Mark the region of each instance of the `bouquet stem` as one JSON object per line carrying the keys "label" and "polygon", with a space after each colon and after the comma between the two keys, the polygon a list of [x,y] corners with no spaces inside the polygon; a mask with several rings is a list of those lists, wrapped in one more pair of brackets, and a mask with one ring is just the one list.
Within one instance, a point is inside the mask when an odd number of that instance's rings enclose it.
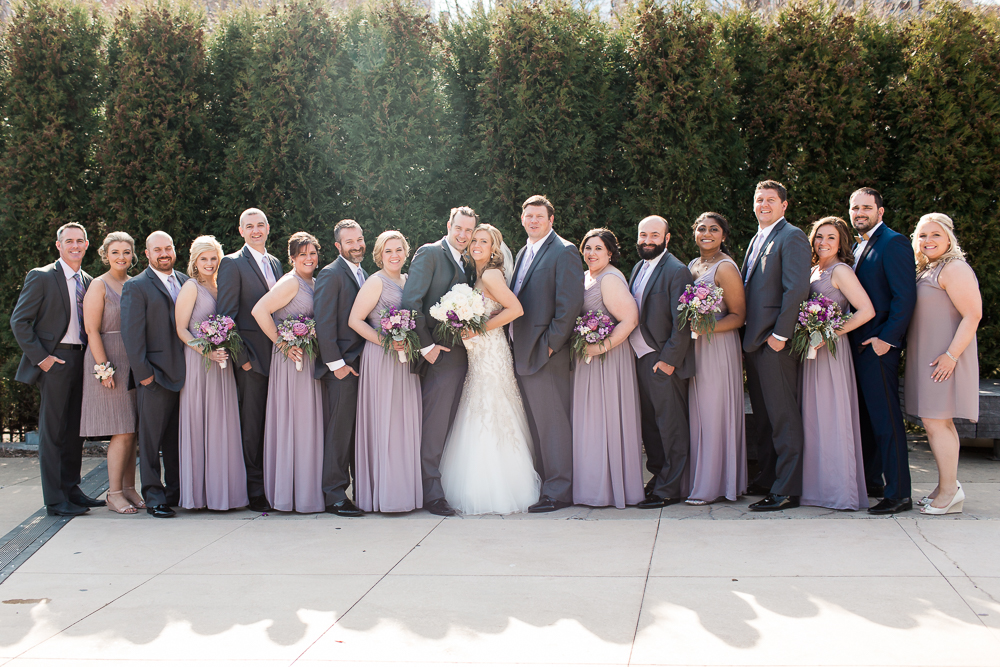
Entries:
{"label": "bouquet stem", "polygon": [[593,357],[591,356],[587,356],[585,359],[585,363],[588,364],[590,364],[592,360]]}
{"label": "bouquet stem", "polygon": [[406,363],[406,357],[405,352],[400,350],[401,351],[397,351],[398,356],[400,363]]}
{"label": "bouquet stem", "polygon": [[699,338],[699,334],[696,332],[692,330],[691,333],[691,338],[695,340],[696,340]]}
{"label": "bouquet stem", "polygon": [[296,370],[298,371],[302,371],[302,361],[300,360],[296,360],[298,361],[295,361]]}
{"label": "bouquet stem", "polygon": [[224,360],[220,362],[219,361],[220,369],[226,369],[227,365],[227,362],[228,361]]}
{"label": "bouquet stem", "polygon": [[809,346],[806,358],[811,360],[812,359],[816,359],[817,357],[818,348],[813,346]]}

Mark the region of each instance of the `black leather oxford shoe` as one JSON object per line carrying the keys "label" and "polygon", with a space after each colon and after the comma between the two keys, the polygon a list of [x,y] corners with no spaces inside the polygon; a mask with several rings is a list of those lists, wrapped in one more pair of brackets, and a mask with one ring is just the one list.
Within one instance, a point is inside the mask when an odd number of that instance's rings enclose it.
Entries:
{"label": "black leather oxford shoe", "polygon": [[71,493],[68,498],[70,503],[82,507],[90,508],[106,506],[106,502],[107,501],[90,497],[81,492],[76,493]]}
{"label": "black leather oxford shoe", "polygon": [[893,499],[885,498],[874,506],[868,509],[869,513],[877,515],[893,514],[905,511],[912,510],[912,499],[908,497],[901,499]]}
{"label": "black leather oxford shoe", "polygon": [[545,513],[554,511],[571,506],[571,503],[557,500],[548,496],[542,496],[539,501],[528,508],[528,513]]}
{"label": "black leather oxford shoe", "polygon": [[641,509],[653,509],[660,508],[679,503],[683,500],[680,498],[664,498],[654,494],[650,494],[636,506]]}
{"label": "black leather oxford shoe", "polygon": [[457,514],[456,510],[452,508],[444,498],[440,498],[431,502],[425,506],[425,509],[432,514],[440,516],[454,516]]}
{"label": "black leather oxford shoe", "polygon": [[765,498],[749,505],[750,511],[777,511],[800,507],[799,496],[792,496],[780,495],[769,493]]}
{"label": "black leather oxford shoe", "polygon": [[88,508],[67,501],[46,506],[47,515],[60,516],[68,516],[66,517],[78,516],[89,512]]}
{"label": "black leather oxford shoe", "polygon": [[349,499],[345,499],[333,504],[326,506],[326,512],[340,516],[349,517],[359,517],[363,515],[363,512]]}
{"label": "black leather oxford shoe", "polygon": [[168,504],[160,504],[162,505],[148,506],[146,509],[147,513],[157,518],[170,518],[175,516],[175,512]]}

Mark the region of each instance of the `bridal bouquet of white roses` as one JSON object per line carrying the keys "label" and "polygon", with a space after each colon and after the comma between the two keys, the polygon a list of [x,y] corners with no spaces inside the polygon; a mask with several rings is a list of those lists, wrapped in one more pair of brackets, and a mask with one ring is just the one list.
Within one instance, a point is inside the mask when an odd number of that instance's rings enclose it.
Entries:
{"label": "bridal bouquet of white roses", "polygon": [[453,344],[462,339],[463,332],[468,332],[474,335],[483,334],[485,325],[489,319],[483,294],[466,284],[456,284],[441,299],[438,303],[430,308],[429,314],[440,323],[436,326],[436,332],[439,337]]}

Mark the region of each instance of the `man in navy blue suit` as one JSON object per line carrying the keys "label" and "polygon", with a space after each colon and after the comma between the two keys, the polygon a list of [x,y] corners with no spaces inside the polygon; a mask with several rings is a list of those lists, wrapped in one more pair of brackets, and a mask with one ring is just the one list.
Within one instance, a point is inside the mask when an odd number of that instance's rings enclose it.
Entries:
{"label": "man in navy blue suit", "polygon": [[850,218],[859,236],[854,250],[856,275],[872,301],[877,314],[872,320],[849,333],[859,393],[859,408],[866,480],[870,496],[883,497],[880,502],[868,510],[874,514],[891,514],[912,509],[910,476],[905,432],[899,398],[898,374],[901,351],[905,344],[905,334],[915,306],[916,296],[914,254],[906,237],[887,227],[882,221],[884,210],[882,196],[874,188],[859,188],[850,196]]}

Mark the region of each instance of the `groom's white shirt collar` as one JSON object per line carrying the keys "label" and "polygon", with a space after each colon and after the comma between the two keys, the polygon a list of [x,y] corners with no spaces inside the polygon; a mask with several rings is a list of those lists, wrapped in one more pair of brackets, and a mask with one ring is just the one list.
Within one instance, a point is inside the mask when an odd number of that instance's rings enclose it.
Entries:
{"label": "groom's white shirt collar", "polygon": [[526,248],[529,249],[536,254],[539,249],[544,242],[554,233],[554,229],[550,229],[550,230],[545,236],[538,240],[533,242],[529,240],[527,244],[526,243]]}
{"label": "groom's white shirt collar", "polygon": [[[172,268],[171,271],[165,273],[153,268],[153,270],[156,275],[167,289],[169,293],[169,286],[168,282],[170,277],[174,276],[175,272]],[[180,287],[178,279],[178,288]]]}
{"label": "groom's white shirt collar", "polygon": [[446,236],[445,240],[445,244],[450,251],[458,266],[464,268],[464,264],[462,260],[462,255],[450,242]]}

